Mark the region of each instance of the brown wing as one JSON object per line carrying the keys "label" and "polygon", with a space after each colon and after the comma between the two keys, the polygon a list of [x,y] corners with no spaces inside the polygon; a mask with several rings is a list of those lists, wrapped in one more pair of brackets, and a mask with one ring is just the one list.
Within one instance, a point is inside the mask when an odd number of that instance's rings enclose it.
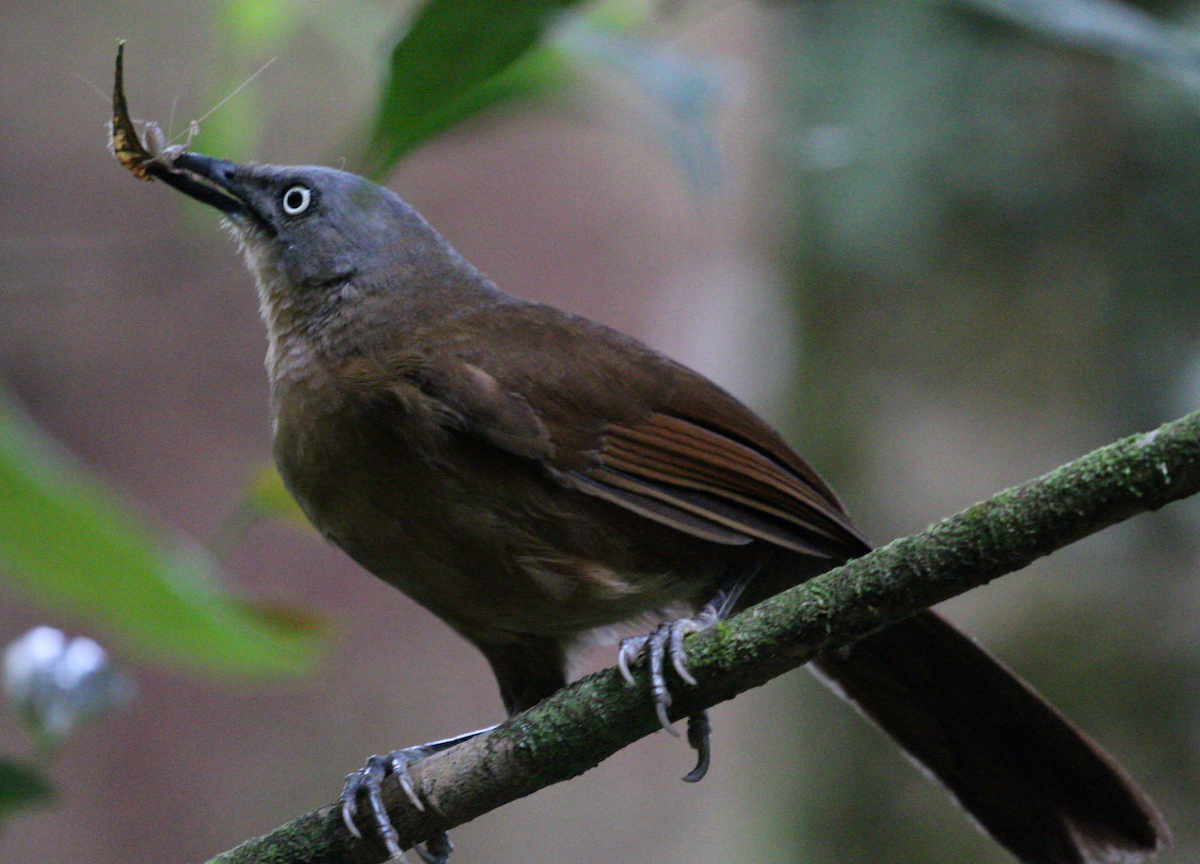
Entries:
{"label": "brown wing", "polygon": [[725,392],[694,373],[672,364],[678,386],[662,408],[630,423],[610,422],[603,427],[598,465],[575,473],[578,487],[688,532],[718,542],[741,544],[757,539],[815,557],[839,557],[868,548],[865,540],[855,528],[831,489],[769,426]]}
{"label": "brown wing", "polygon": [[[483,318],[466,316],[442,325],[423,351],[403,363],[392,358],[380,365],[389,375],[404,366],[404,379],[444,406],[461,427],[520,457],[536,460],[569,485],[687,533],[721,544],[742,545],[759,539],[806,555],[823,558],[847,557],[868,548],[829,487],[764,421],[716,385],[615,331],[543,306],[512,303],[488,308]],[[495,343],[505,346],[505,363],[495,362]]]}
{"label": "brown wing", "polygon": [[722,543],[745,543],[757,538],[806,555],[829,558],[866,544],[835,501],[822,496],[821,491],[759,450],[686,419],[657,412],[634,426],[610,424],[605,427],[598,467],[580,472],[584,491],[596,493],[685,531]]}

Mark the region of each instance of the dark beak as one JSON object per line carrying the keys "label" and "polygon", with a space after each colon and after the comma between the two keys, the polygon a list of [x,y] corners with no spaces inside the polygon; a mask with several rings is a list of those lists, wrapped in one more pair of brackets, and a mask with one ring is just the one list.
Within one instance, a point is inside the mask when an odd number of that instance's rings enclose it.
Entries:
{"label": "dark beak", "polygon": [[256,213],[243,193],[244,186],[237,178],[239,166],[235,163],[199,154],[184,152],[167,161],[155,161],[144,164],[146,172],[186,194],[223,212],[233,216],[252,216]]}

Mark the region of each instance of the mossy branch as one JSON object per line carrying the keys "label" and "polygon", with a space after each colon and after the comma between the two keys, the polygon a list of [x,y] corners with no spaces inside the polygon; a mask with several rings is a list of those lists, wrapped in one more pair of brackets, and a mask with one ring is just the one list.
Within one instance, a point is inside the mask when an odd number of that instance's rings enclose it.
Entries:
{"label": "mossy branch", "polygon": [[[881,627],[1012,571],[1108,526],[1200,491],[1200,411],[1149,432],[1126,438],[998,495],[759,604],[730,620],[688,639],[689,666],[699,686],[679,689],[672,714],[676,718],[719,703],[805,663],[823,651],[849,643]],[[658,727],[642,675],[638,687],[627,687],[614,669],[585,678],[492,731],[415,765],[411,775],[427,809],[418,813],[390,779],[384,785],[390,814],[402,838],[417,841],[461,824],[506,803],[579,774]],[[212,859],[211,864],[374,864],[388,858],[381,844],[353,839],[342,824],[337,808],[331,804]]]}

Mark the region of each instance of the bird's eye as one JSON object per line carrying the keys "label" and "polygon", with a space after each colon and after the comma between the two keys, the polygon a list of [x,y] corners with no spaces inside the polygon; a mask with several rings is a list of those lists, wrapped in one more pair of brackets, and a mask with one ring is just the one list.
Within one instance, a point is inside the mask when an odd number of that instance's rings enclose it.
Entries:
{"label": "bird's eye", "polygon": [[312,190],[302,185],[296,185],[287,189],[284,193],[281,200],[283,212],[289,216],[296,216],[305,212],[310,206],[312,199]]}

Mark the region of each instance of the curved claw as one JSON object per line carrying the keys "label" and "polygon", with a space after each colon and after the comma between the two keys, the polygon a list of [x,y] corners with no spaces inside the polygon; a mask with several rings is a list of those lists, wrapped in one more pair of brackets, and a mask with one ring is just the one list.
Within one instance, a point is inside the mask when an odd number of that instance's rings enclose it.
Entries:
{"label": "curved claw", "polygon": [[394,751],[387,756],[391,772],[397,779],[398,783],[414,807],[420,812],[424,812],[426,807],[417,794],[408,767],[428,755],[424,748],[408,748],[400,751]]}
{"label": "curved claw", "polygon": [[711,761],[711,725],[706,710],[689,716],[688,721],[688,742],[697,752],[697,762],[694,768],[682,778],[684,782],[694,783],[699,781],[707,774]]}
{"label": "curved claw", "polygon": [[357,839],[362,839],[362,835],[353,818],[357,815],[357,803],[353,798],[347,799],[344,791],[342,801],[341,814],[343,822],[350,834]]}
{"label": "curved claw", "polygon": [[617,660],[618,669],[628,685],[633,685],[635,681],[630,670],[630,663],[635,663],[645,648],[649,637],[641,637],[631,637],[621,640],[618,651]]}
{"label": "curved claw", "polygon": [[686,666],[686,653],[683,648],[683,638],[690,633],[697,632],[710,625],[691,619],[683,619],[672,623],[670,635],[670,641],[667,651],[671,658],[673,667],[680,678],[689,685],[694,686],[698,683]]}
{"label": "curved claw", "polygon": [[415,847],[419,855],[426,864],[447,864],[454,847],[448,834],[443,831],[428,840],[424,843]]}
{"label": "curved claw", "polygon": [[673,737],[679,738],[682,735],[675,729],[670,720],[667,713],[668,704],[656,701],[655,706],[656,713],[663,730]]}

